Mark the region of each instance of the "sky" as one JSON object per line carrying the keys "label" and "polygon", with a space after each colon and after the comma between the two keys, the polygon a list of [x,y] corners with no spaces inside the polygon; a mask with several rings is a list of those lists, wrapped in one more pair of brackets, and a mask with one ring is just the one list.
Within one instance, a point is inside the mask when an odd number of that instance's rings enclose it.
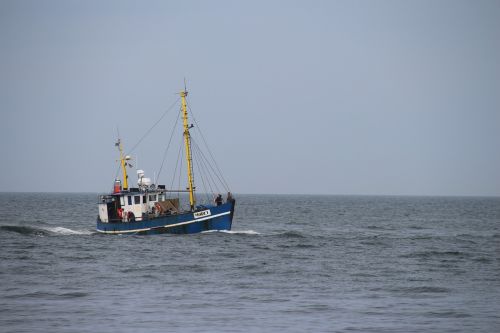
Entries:
{"label": "sky", "polygon": [[[0,0],[0,191],[73,192],[108,192],[115,176],[117,151],[114,146],[118,129],[127,152],[177,99],[186,77],[190,106],[233,193],[274,194],[431,195],[500,196],[500,1],[421,0],[415,1],[257,1],[21,1]],[[136,148],[135,162],[150,175],[158,170],[173,122],[165,120]]]}

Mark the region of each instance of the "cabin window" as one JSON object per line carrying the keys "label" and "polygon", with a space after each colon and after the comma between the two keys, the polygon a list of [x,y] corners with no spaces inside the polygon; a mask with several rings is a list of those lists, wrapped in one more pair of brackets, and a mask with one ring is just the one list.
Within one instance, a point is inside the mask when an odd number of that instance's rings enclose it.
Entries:
{"label": "cabin window", "polygon": [[158,197],[158,201],[163,201],[164,199],[164,195],[159,195]]}
{"label": "cabin window", "polygon": [[136,204],[140,204],[140,196],[134,196],[134,203]]}
{"label": "cabin window", "polygon": [[143,203],[144,205],[147,201],[147,197],[145,194],[143,197]]}
{"label": "cabin window", "polygon": [[149,195],[149,201],[156,201],[156,195]]}
{"label": "cabin window", "polygon": [[124,197],[120,197],[120,205],[123,206],[125,205]]}
{"label": "cabin window", "polygon": [[128,196],[128,205],[132,205],[132,197],[130,196]]}

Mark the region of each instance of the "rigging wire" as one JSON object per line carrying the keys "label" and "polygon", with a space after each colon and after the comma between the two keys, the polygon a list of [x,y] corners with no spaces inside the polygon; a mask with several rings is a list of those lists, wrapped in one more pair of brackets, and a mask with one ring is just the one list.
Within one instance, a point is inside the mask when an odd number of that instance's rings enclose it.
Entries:
{"label": "rigging wire", "polygon": [[[212,172],[210,172],[210,168],[207,167],[207,161],[202,157],[199,159],[201,160],[207,175],[209,176],[207,177],[212,183],[215,188],[215,192],[212,188],[212,195],[215,199],[215,193],[221,193],[221,192],[216,180],[214,178],[214,173]],[[198,146],[198,151],[200,156],[202,156],[202,151],[201,151]]]}
{"label": "rigging wire", "polygon": [[217,182],[214,178],[214,176],[217,177],[217,175],[215,171],[208,160],[207,160],[199,146],[195,143],[196,147],[197,150],[200,157],[200,160],[208,175],[208,177],[214,186],[217,193],[221,193],[220,189],[219,188],[218,183],[221,184],[224,188],[224,185],[218,177],[219,181],[220,182]]}
{"label": "rigging wire", "polygon": [[[206,158],[204,154],[199,147],[195,140],[192,139],[191,141],[196,145],[201,155],[202,159],[203,160],[205,161],[212,171],[214,175],[218,178],[219,181],[226,191],[230,192],[230,190],[226,183],[224,182],[216,171],[210,163],[210,161]],[[217,189],[218,191],[218,188]]]}
{"label": "rigging wire", "polygon": [[196,125],[196,128],[200,135],[212,159],[212,160],[216,167],[223,181],[223,184],[228,190],[230,193],[230,187],[224,178],[220,168],[219,167],[214,157],[212,152],[209,147],[201,130],[200,126],[199,126],[195,116],[190,107],[189,104],[187,106],[192,117]]}
{"label": "rigging wire", "polygon": [[[210,170],[207,166],[207,160],[202,157],[203,155],[202,151],[201,151],[197,145],[196,144],[196,148],[199,154],[200,158],[200,160],[208,176],[209,182],[211,181],[214,186],[217,193],[221,193],[216,181],[214,180],[213,175],[213,168],[211,173]],[[214,194],[213,189],[212,190],[212,194]],[[222,186],[225,186],[222,184],[221,182]]]}
{"label": "rigging wire", "polygon": [[[132,148],[125,156],[131,154],[139,145],[149,134],[158,124],[172,109],[178,102],[180,99],[180,97],[175,100],[175,102],[170,105],[162,115],[149,129]],[[118,176],[120,168],[120,165],[118,165],[115,175],[114,180],[116,180]],[[120,135],[118,127],[117,128],[117,134],[119,139],[120,139]],[[162,167],[163,166],[163,162],[165,158],[164,156],[162,163]],[[112,188],[113,189],[114,187],[114,182]],[[168,147],[167,145],[167,149],[168,151]],[[160,171],[161,173],[161,169],[160,167]]]}
{"label": "rigging wire", "polygon": [[[209,184],[210,192],[212,196],[212,202],[215,197],[215,193],[220,193],[219,189],[216,182],[214,180],[212,175],[207,167],[205,162],[201,156],[199,149],[197,147],[198,154],[200,157],[199,159],[201,164],[204,171],[205,178],[207,179],[207,183]],[[212,187],[212,183],[213,184],[213,187]],[[215,186],[215,191],[214,189],[214,188]],[[209,202],[211,202],[210,199]]]}
{"label": "rigging wire", "polygon": [[[203,186],[203,193],[207,194],[207,190],[205,182],[204,177],[201,170],[199,164],[198,166],[198,161],[196,157],[196,153],[193,149],[192,154],[193,152],[193,164],[195,168],[199,171],[200,178]],[[208,197],[207,198],[208,200]]]}
{"label": "rigging wire", "polygon": [[180,118],[180,112],[179,112],[176,120],[174,125],[172,129],[170,138],[166,148],[164,151],[164,152],[160,168],[158,174],[158,179],[160,178],[160,174],[161,174],[168,151],[174,134],[176,126],[177,126],[179,118]]}
{"label": "rigging wire", "polygon": [[[177,160],[175,166],[170,187],[170,189],[173,189],[173,187],[175,180],[177,172],[177,166],[178,168],[180,158],[182,145],[179,145],[179,149],[177,157]],[[170,193],[172,193],[173,192],[169,192],[169,199],[170,197]]]}
{"label": "rigging wire", "polygon": [[[178,187],[179,191],[181,189],[180,185],[182,176],[182,171],[183,159],[184,153],[182,149],[181,150],[180,148],[181,154],[180,163],[179,172],[178,183]],[[180,202],[180,192],[177,192],[177,197]],[[182,148],[182,144],[179,146]]]}
{"label": "rigging wire", "polygon": [[[199,153],[197,147],[193,147],[196,148],[192,151],[195,153],[195,162],[198,168],[200,175],[201,180],[203,184],[204,189],[207,199],[207,203],[211,202],[210,198],[210,194],[215,195],[211,186],[210,181],[205,173],[206,171],[202,166],[200,160],[201,162],[201,158],[198,157]],[[207,187],[205,183],[205,179],[207,179],[208,186],[210,189],[210,193],[207,191]]]}
{"label": "rigging wire", "polygon": [[169,106],[169,107],[162,115],[149,129],[140,139],[126,155],[130,155],[139,145],[149,134],[158,124],[166,115],[166,114],[170,112],[175,105],[177,104],[180,99],[180,97],[176,99],[174,103]]}

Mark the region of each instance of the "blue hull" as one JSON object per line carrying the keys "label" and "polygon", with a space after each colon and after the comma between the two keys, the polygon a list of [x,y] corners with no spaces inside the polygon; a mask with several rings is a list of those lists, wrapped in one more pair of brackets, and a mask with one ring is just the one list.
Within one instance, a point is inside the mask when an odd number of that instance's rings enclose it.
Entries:
{"label": "blue hull", "polygon": [[182,234],[189,234],[212,230],[231,230],[235,201],[216,206],[207,206],[204,210],[196,212],[188,212],[179,214],[163,216],[147,220],[132,222],[121,222],[105,223],[97,220],[97,231],[102,233],[111,234],[159,234],[163,233]]}

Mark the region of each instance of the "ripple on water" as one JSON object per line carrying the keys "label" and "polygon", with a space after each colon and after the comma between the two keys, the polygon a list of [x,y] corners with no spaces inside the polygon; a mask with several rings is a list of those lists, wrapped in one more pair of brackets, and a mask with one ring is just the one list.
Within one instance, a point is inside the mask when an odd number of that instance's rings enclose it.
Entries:
{"label": "ripple on water", "polygon": [[65,299],[77,298],[86,297],[90,295],[90,293],[84,292],[74,292],[58,293],[50,292],[38,291],[36,292],[32,292],[16,294],[8,295],[4,296],[5,298],[14,299],[22,299],[26,298],[31,299],[42,299],[46,300]]}

